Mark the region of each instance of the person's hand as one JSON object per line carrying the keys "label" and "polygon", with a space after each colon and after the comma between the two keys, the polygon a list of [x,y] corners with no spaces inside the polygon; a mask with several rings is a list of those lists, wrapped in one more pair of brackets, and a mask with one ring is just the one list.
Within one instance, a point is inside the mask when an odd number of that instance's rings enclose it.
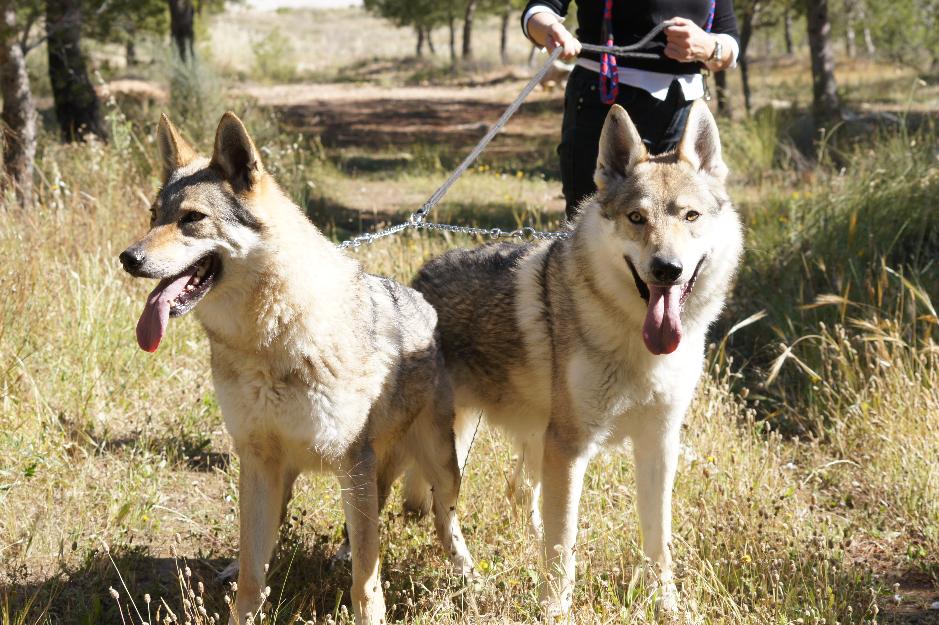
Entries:
{"label": "person's hand", "polygon": [[565,60],[571,60],[577,57],[580,53],[582,48],[581,44],[559,21],[549,26],[547,33],[547,41],[545,45],[549,52],[553,52],[558,47],[564,48],[560,55],[560,59]]}
{"label": "person's hand", "polygon": [[692,21],[679,17],[675,17],[670,20],[672,24],[665,29],[667,44],[663,54],[669,58],[683,62],[705,62],[709,59],[715,48],[716,42],[714,37],[703,30]]}

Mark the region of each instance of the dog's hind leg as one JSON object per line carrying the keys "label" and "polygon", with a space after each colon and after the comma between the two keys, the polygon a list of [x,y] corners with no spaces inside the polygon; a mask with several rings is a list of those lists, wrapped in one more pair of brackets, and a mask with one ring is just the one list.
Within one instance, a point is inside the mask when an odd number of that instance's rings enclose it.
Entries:
{"label": "dog's hind leg", "polygon": [[403,509],[406,515],[415,518],[420,518],[427,514],[432,508],[432,501],[430,485],[417,465],[412,465],[406,471],[403,484]]}
{"label": "dog's hind leg", "polygon": [[448,400],[429,407],[418,419],[409,432],[409,444],[421,474],[428,480],[432,494],[432,505],[435,527],[438,538],[456,570],[466,577],[474,574],[473,560],[466,546],[456,512],[456,505],[461,484],[461,480],[454,436],[450,424],[453,420],[452,411]]}
{"label": "dog's hind leg", "polygon": [[[380,461],[377,476],[378,509],[380,513],[383,509],[395,480],[399,477],[405,460],[404,455],[398,451],[391,451]],[[351,560],[352,554],[349,539],[348,524],[343,527],[343,542],[331,559],[330,565]]]}
{"label": "dog's hind leg", "polygon": [[665,611],[677,610],[678,597],[673,578],[670,550],[671,534],[671,513],[672,491],[676,470],[679,448],[680,422],[679,424],[663,432],[658,428],[643,431],[633,438],[633,450],[636,470],[637,502],[644,554],[657,568],[656,585],[660,588],[656,604]]}
{"label": "dog's hind leg", "polygon": [[[413,464],[406,470],[403,488],[404,501],[403,505],[404,513],[420,518],[432,510],[432,503],[431,484],[423,473],[419,464]],[[465,472],[465,467],[473,440],[481,424],[481,414],[476,411],[459,411],[453,421],[453,433],[456,446],[459,470],[461,475]]]}
{"label": "dog's hind leg", "polygon": [[370,447],[366,446],[356,453],[350,454],[342,464],[338,475],[342,491],[342,499],[345,515],[352,561],[352,580],[351,597],[357,625],[382,625],[385,621],[385,608],[379,573],[379,522],[377,468],[377,461]]}
{"label": "dog's hind leg", "polygon": [[377,474],[378,494],[378,502],[379,512],[384,509],[385,504],[390,494],[391,489],[394,483],[401,475],[408,461],[406,453],[397,446],[395,450],[390,450],[380,462]]}
{"label": "dog's hind leg", "polygon": [[266,450],[263,458],[251,450],[239,451],[241,465],[239,474],[240,542],[236,607],[232,614],[232,621],[236,623],[243,622],[250,613],[255,621],[259,620],[258,613],[265,599],[261,593],[265,586],[266,571],[276,540],[283,505],[292,484],[291,473],[283,464],[276,449]]}
{"label": "dog's hind leg", "polygon": [[430,512],[432,506],[430,485],[423,474],[419,465],[412,462],[405,471],[402,489],[403,501],[402,507],[406,516],[414,518],[421,518]]}
{"label": "dog's hind leg", "polygon": [[280,524],[283,525],[287,518],[287,512],[288,506],[293,496],[293,486],[300,472],[292,468],[286,468],[285,473],[282,497]]}

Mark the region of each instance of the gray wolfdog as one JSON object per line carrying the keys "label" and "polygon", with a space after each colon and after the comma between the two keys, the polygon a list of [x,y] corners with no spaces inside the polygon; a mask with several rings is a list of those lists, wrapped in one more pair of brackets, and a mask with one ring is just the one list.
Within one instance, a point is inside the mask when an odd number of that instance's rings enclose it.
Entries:
{"label": "gray wolfdog", "polygon": [[238,622],[260,609],[266,569],[295,477],[306,469],[333,470],[340,482],[352,560],[352,603],[358,624],[384,624],[385,610],[379,574],[378,514],[394,479],[413,462],[433,483],[433,506],[437,535],[458,571],[470,574],[473,561],[464,543],[454,507],[461,484],[454,439],[452,394],[437,339],[435,311],[417,292],[392,281],[366,274],[357,262],[341,253],[281,191],[261,163],[258,151],[239,118],[228,112],[218,125],[212,159],[200,158],[164,115],[157,135],[164,167],[162,188],[153,203],[150,232],[119,255],[124,267],[132,276],[161,279],[148,299],[136,330],[141,349],[155,351],[171,318],[193,311],[210,339],[213,381],[226,425],[240,460],[240,543],[237,599],[231,621]]}
{"label": "gray wolfdog", "polygon": [[[533,527],[543,529],[546,566],[552,580],[543,586],[548,620],[569,613],[574,580],[578,508],[586,466],[598,450],[632,438],[637,480],[637,498],[644,553],[658,567],[659,607],[673,610],[677,601],[670,556],[671,494],[678,454],[680,428],[703,368],[706,330],[719,313],[734,276],[742,247],[741,225],[725,189],[726,170],[714,119],[703,102],[693,105],[680,146],[671,153],[649,156],[625,110],[614,105],[604,124],[595,176],[598,192],[583,203],[568,239],[536,244],[496,244],[472,250],[454,250],[424,265],[413,284],[435,308],[457,409],[457,443],[463,453],[478,410],[513,437],[521,450],[516,486],[523,471],[529,475]],[[428,491],[416,473],[410,474],[406,491],[410,507],[420,506]]]}

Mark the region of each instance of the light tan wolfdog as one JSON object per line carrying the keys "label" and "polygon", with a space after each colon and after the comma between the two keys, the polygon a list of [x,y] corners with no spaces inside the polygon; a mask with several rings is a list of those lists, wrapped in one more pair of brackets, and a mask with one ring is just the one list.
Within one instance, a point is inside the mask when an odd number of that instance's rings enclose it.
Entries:
{"label": "light tan wolfdog", "polygon": [[473,567],[454,509],[461,481],[454,446],[452,396],[435,333],[436,313],[417,292],[392,281],[366,274],[357,262],[341,253],[281,191],[264,169],[257,150],[240,120],[228,112],[218,126],[212,159],[200,158],[164,115],[157,134],[164,167],[164,183],[152,206],[151,231],[121,254],[121,262],[131,275],[162,280],[148,299],[137,328],[138,344],[149,352],[157,348],[170,318],[192,310],[210,338],[213,381],[224,419],[240,459],[240,545],[237,602],[232,618],[235,623],[258,611],[268,563],[295,477],[303,470],[331,469],[340,481],[352,560],[352,603],[358,624],[383,624],[385,609],[379,575],[378,514],[394,479],[412,462],[433,482],[436,533],[457,570],[468,575]]}
{"label": "light tan wolfdog", "polygon": [[[720,312],[737,266],[743,242],[739,220],[724,188],[726,174],[716,124],[704,103],[694,103],[678,150],[650,157],[626,111],[614,105],[603,127],[595,179],[599,191],[582,205],[569,239],[536,244],[505,244],[453,251],[426,264],[413,284],[437,310],[442,343],[455,394],[459,441],[465,440],[479,410],[514,437],[533,486],[531,524],[543,532],[548,571],[555,579],[544,586],[549,619],[569,613],[574,582],[578,508],[586,466],[601,447],[614,447],[631,437],[636,467],[638,507],[644,552],[658,568],[660,606],[670,610],[677,602],[670,557],[671,495],[679,448],[679,431],[703,368],[706,330]],[[408,479],[408,501],[419,507],[428,490],[416,479]]]}

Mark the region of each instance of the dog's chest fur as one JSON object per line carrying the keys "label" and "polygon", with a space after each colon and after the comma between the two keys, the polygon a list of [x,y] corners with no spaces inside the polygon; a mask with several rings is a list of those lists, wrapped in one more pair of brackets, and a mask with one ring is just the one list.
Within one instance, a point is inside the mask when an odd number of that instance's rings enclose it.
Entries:
{"label": "dog's chest fur", "polygon": [[[523,260],[519,269],[516,313],[520,327],[527,328],[525,373],[516,372],[516,388],[523,389],[527,400],[541,405],[543,414],[550,413],[550,401],[569,402],[587,432],[597,442],[614,444],[648,426],[662,426],[664,421],[682,415],[691,399],[702,369],[705,332],[703,327],[691,327],[676,352],[666,356],[653,356],[645,347],[636,323],[624,317],[623,312],[609,310],[589,292],[589,268],[575,265],[569,248],[556,245],[554,251],[544,247]],[[553,254],[555,259],[545,259],[547,254]]]}
{"label": "dog's chest fur", "polygon": [[342,369],[346,363],[332,355],[326,361],[317,353],[295,353],[279,349],[263,355],[250,355],[213,341],[213,379],[227,428],[237,445],[268,435],[275,435],[299,466],[322,464],[328,465],[343,455],[348,447],[363,431],[372,405],[380,391],[388,370],[377,362],[358,367],[360,375],[335,378],[328,371]]}
{"label": "dog's chest fur", "polygon": [[[329,269],[322,262],[303,265],[320,267],[332,284],[317,283],[308,276],[292,276],[290,266],[276,266],[264,276],[226,276],[231,283],[241,279],[257,288],[232,288],[201,307],[200,318],[211,341],[213,379],[225,422],[237,448],[265,446],[265,454],[275,449],[299,469],[334,469],[351,446],[378,439],[393,431],[402,431],[426,401],[428,386],[434,383],[434,311],[413,292],[400,285],[339,266]],[[424,378],[414,374],[422,370]]]}

